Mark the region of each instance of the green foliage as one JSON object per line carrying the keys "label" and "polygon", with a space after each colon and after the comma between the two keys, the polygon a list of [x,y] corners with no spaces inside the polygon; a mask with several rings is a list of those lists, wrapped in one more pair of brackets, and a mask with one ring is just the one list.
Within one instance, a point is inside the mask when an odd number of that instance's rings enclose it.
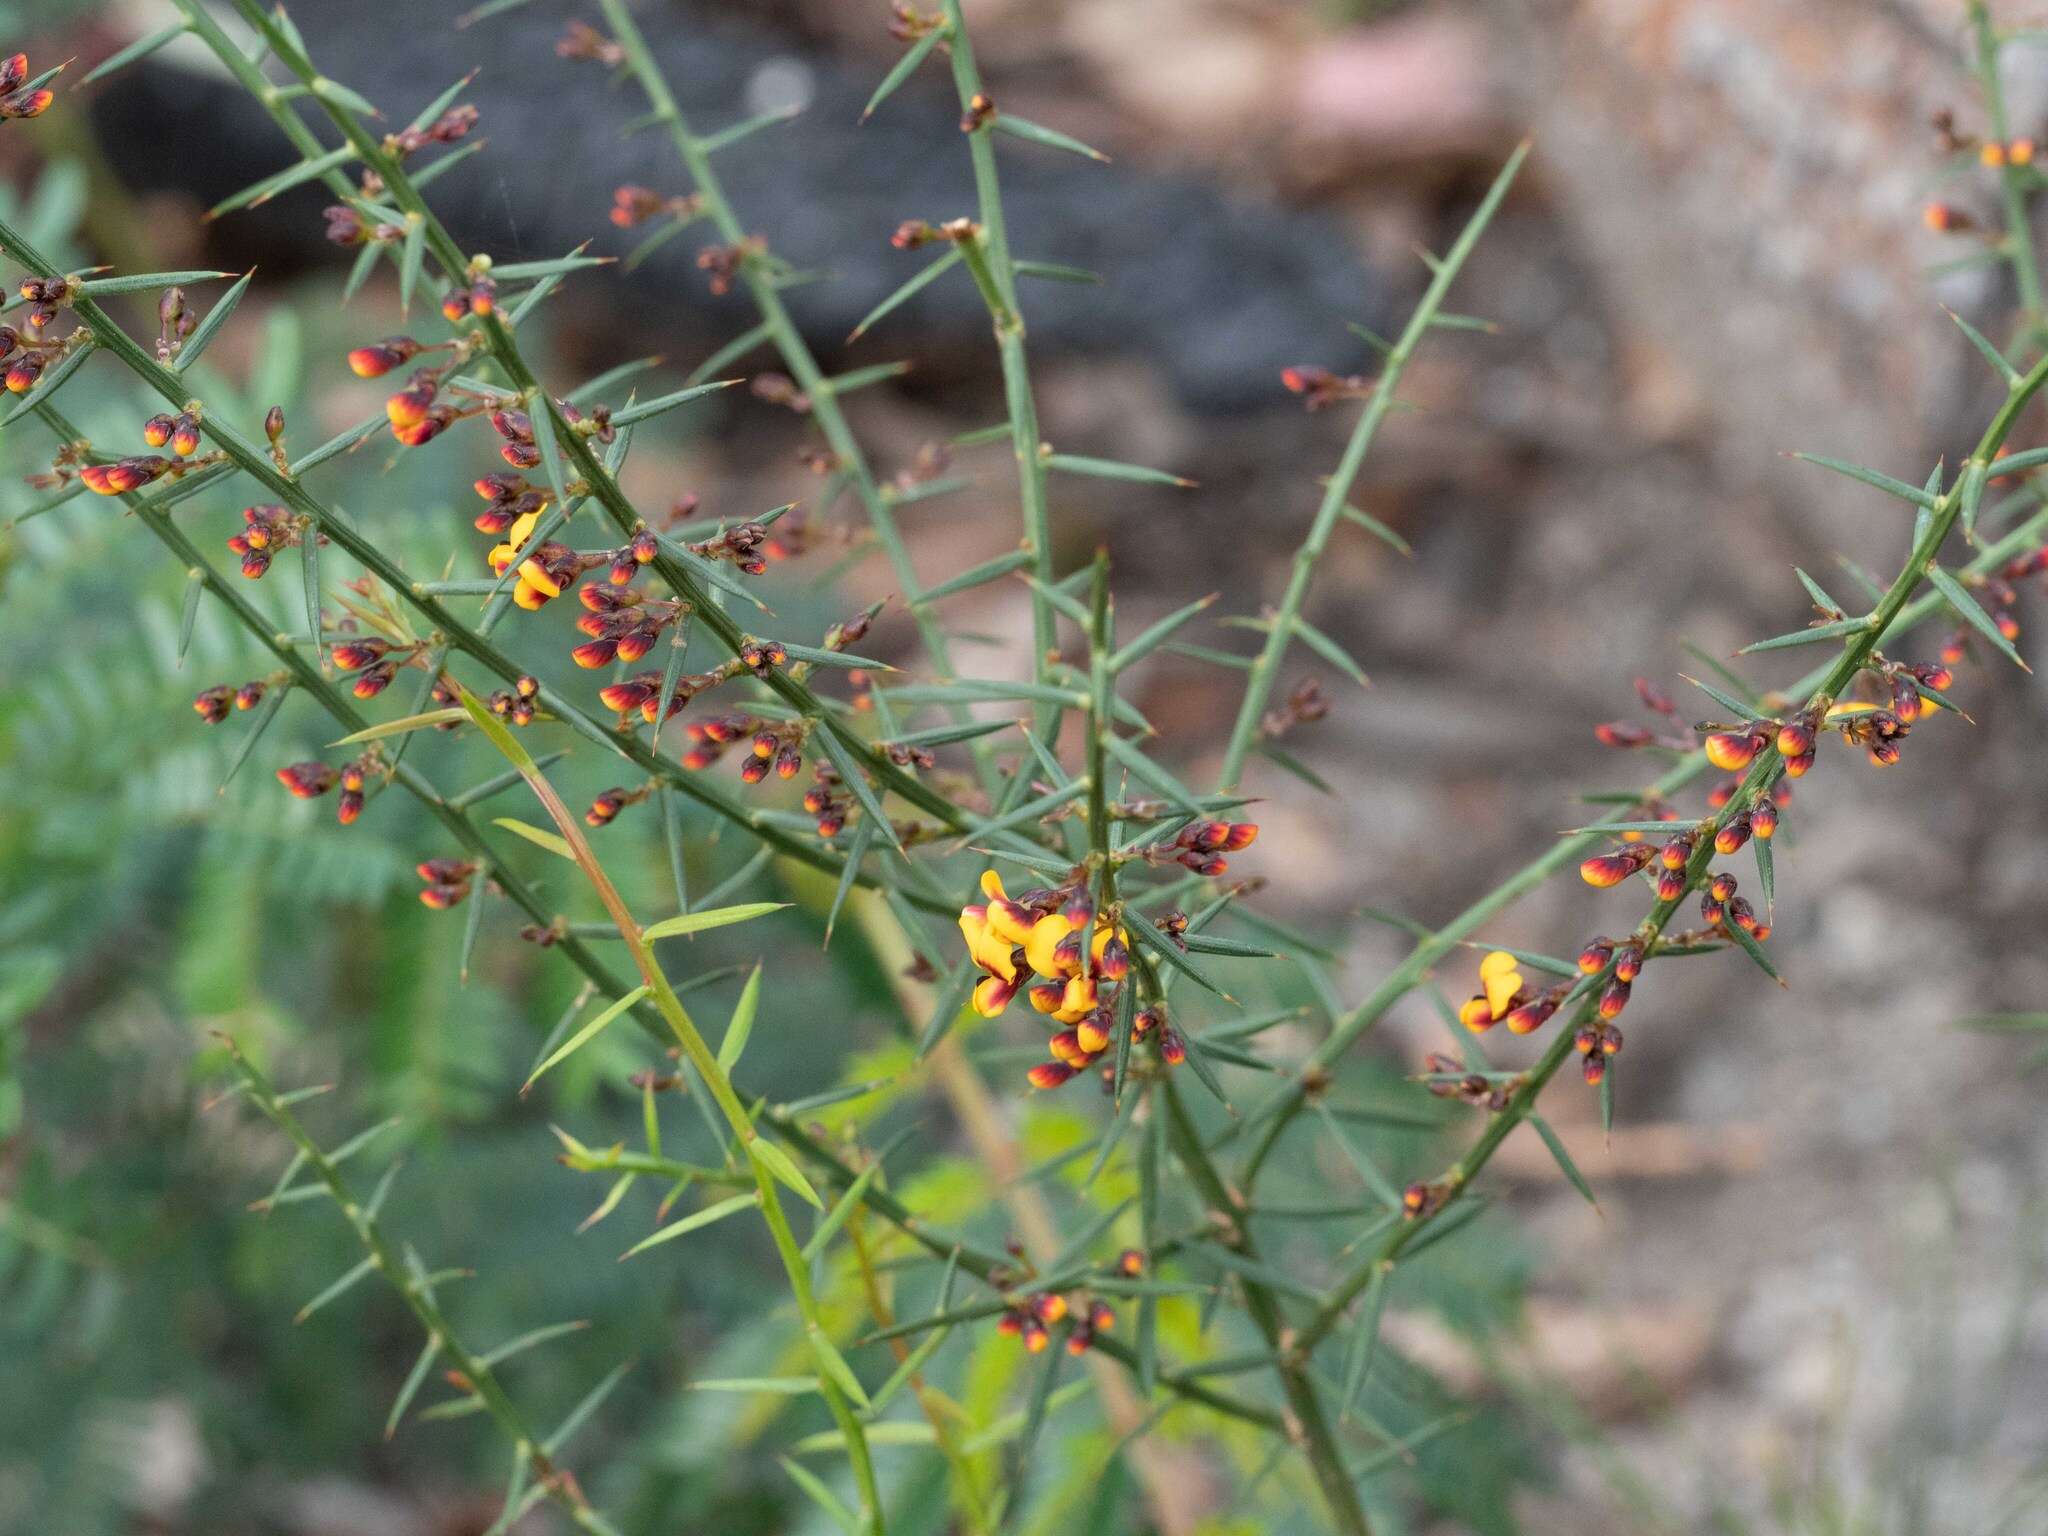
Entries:
{"label": "green foliage", "polygon": [[[241,40],[195,0],[177,0],[184,27],[269,108],[297,155],[215,211],[318,181],[372,233],[351,290],[388,264],[402,312],[418,298],[457,318],[424,372],[447,429],[489,410],[551,504],[494,582],[448,577],[456,502],[442,449],[393,451],[377,419],[303,452],[304,383],[374,328],[311,297],[258,314],[250,275],[213,294],[181,347],[121,323],[142,297],[207,273],[113,274],[63,294],[90,334],[13,407],[1,451],[16,474],[56,472],[9,527],[0,638],[25,685],[0,694],[0,895],[12,965],[0,984],[0,1133],[25,1149],[0,1211],[0,1301],[39,1390],[0,1407],[0,1480],[51,1529],[110,1532],[150,1513],[137,1442],[198,1444],[179,1492],[224,1524],[258,1519],[265,1477],[328,1464],[384,1422],[406,1472],[442,1465],[504,1490],[500,1530],[543,1501],[586,1532],[820,1525],[868,1534],[1133,1529],[1171,1494],[1150,1451],[1212,1457],[1252,1529],[1403,1529],[1422,1517],[1504,1532],[1535,1457],[1504,1416],[1460,1403],[1380,1333],[1389,1306],[1429,1309],[1482,1348],[1512,1327],[1529,1258],[1472,1184],[1523,1122],[1591,1198],[1537,1099],[1578,1054],[1597,1080],[1638,968],[1739,949],[1774,978],[1764,925],[1717,889],[1706,935],[1665,936],[1716,855],[1787,772],[1778,734],[1864,684],[1919,688],[1879,647],[1945,610],[2018,659],[1977,597],[2048,525],[2038,508],[1953,568],[1936,563],[1953,528],[1975,540],[1988,466],[2048,369],[2005,365],[2006,397],[1961,472],[1910,481],[1816,457],[1915,509],[1910,555],[1869,610],[1748,646],[1832,651],[1751,725],[1738,783],[1679,846],[1667,892],[1587,966],[1499,951],[1531,972],[1468,1018],[1551,1030],[1524,1067],[1501,1072],[1463,1031],[1423,1091],[1351,1047],[1512,901],[1580,859],[1592,883],[1710,763],[1687,739],[1652,792],[1574,834],[1434,931],[1361,1002],[1345,1003],[1334,964],[1346,935],[1295,933],[1219,878],[1257,829],[1231,820],[1254,757],[1320,781],[1277,737],[1308,708],[1271,709],[1282,661],[1299,647],[1361,685],[1364,668],[1305,615],[1318,565],[1343,522],[1392,537],[1347,501],[1412,357],[1435,330],[1491,328],[1442,307],[1529,151],[1511,154],[1370,382],[1289,375],[1289,386],[1363,402],[1273,612],[1221,621],[1263,635],[1251,658],[1175,639],[1211,598],[1119,642],[1107,558],[1058,570],[1049,475],[1096,476],[1167,492],[1188,483],[1163,470],[1057,451],[1040,432],[1018,279],[1077,274],[1011,256],[999,154],[1092,150],[992,105],[957,0],[946,0],[874,99],[942,55],[957,89],[977,214],[904,240],[951,247],[907,283],[971,282],[994,331],[1007,419],[973,444],[1010,443],[1018,474],[1019,552],[922,586],[895,515],[837,401],[900,364],[824,377],[778,295],[797,276],[746,236],[711,156],[774,117],[699,137],[620,0],[600,0],[614,46],[719,240],[707,262],[760,319],[675,389],[637,360],[557,396],[539,306],[564,280],[602,281],[601,257],[495,265],[457,245],[420,189],[468,145],[420,165],[354,89],[321,76],[285,12],[234,0]],[[754,569],[769,524],[650,533],[621,479],[638,423],[674,442],[716,418],[719,370],[760,345],[776,350],[829,447],[835,478],[905,591],[929,682],[889,676],[824,586]],[[709,693],[752,764],[819,768],[804,813],[678,761],[674,740],[591,707],[592,682],[522,614],[607,564],[632,578],[650,649],[674,621],[651,708]],[[1125,669],[1166,645],[1244,674],[1216,782],[1200,790],[1118,689]],[[1030,593],[1028,678],[962,676],[933,603],[1007,577]],[[1026,1061],[969,986],[1044,977],[1061,1026],[1031,1082],[1106,1078],[1105,1092],[1001,1102]],[[60,164],[29,198],[0,204],[0,245],[38,280],[61,282],[81,183]],[[126,456],[139,418],[167,407],[198,413],[205,453],[152,468],[114,501],[58,493]],[[344,749],[361,825],[337,825],[240,766],[319,762]],[[244,585],[216,563],[235,501],[275,507],[272,579]],[[388,701],[362,709],[338,683],[341,641],[385,647],[349,670],[396,669]],[[261,681],[264,705],[194,725],[195,683]],[[1860,747],[1892,752],[1911,720],[1867,708],[1834,724]],[[2039,340],[2031,239],[2017,216],[2006,241]],[[1749,721],[1754,689],[1719,666],[1712,695]],[[207,344],[261,326],[251,370]],[[990,863],[1019,871],[1020,902],[974,884]],[[648,835],[591,831],[626,814]]]}

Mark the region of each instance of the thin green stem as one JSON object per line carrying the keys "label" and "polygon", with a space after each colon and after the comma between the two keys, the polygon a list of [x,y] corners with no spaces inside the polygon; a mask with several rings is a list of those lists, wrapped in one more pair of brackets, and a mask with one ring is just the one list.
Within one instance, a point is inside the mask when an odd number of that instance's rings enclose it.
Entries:
{"label": "thin green stem", "polygon": [[2039,348],[2048,337],[2048,316],[2044,316],[2042,284],[2027,200],[2035,172],[2029,167],[2014,163],[2009,153],[2009,121],[2000,69],[2002,47],[1985,0],[1970,0],[1969,13],[1977,73],[1984,98],[1992,140],[2001,148],[2000,182],[2005,228],[2000,248],[2013,270],[2029,345]]}
{"label": "thin green stem", "polygon": [[[1420,941],[1399,966],[1357,1006],[1337,1020],[1328,1036],[1308,1055],[1295,1075],[1252,1109],[1226,1133],[1225,1141],[1252,1127],[1262,1132],[1239,1177],[1247,1189],[1306,1098],[1307,1084],[1322,1079],[1357,1040],[1374,1027],[1399,1000],[1426,980],[1435,965],[1495,916],[1558,872],[1599,851],[1607,839],[1598,833],[1565,837]],[[2035,543],[2048,528],[2048,509],[2043,509],[1990,544],[1962,569],[1971,575],[1990,572]],[[1696,752],[1645,789],[1645,798],[1665,799],[1711,772],[1711,765]],[[1946,600],[1931,591],[1905,604],[1886,626],[1887,634],[1906,628],[1942,610]],[[1801,697],[1823,688],[1834,666],[1820,665],[1781,692],[1784,698]]]}
{"label": "thin green stem", "polygon": [[310,1135],[288,1105],[282,1103],[266,1076],[244,1055],[234,1040],[221,1036],[233,1066],[253,1104],[291,1140],[314,1177],[323,1184],[376,1267],[414,1315],[437,1350],[461,1376],[543,1488],[578,1528],[600,1536],[618,1536],[613,1527],[589,1505],[577,1481],[554,1463],[485,1360],[465,1347],[455,1334],[429,1288],[414,1271],[329,1156]]}
{"label": "thin green stem", "polygon": [[1237,790],[1287,650],[1295,636],[1312,581],[1331,537],[1346,510],[1355,483],[1380,426],[1393,405],[1405,369],[1425,335],[1435,325],[1448,293],[1506,194],[1530,149],[1526,140],[1516,148],[1446,257],[1433,263],[1433,277],[1396,343],[1386,354],[1382,370],[1323,495],[1306,537],[1297,550],[1284,596],[1267,618],[1265,639],[1249,673],[1218,776],[1218,793],[1228,795]]}
{"label": "thin green stem", "polygon": [[[978,239],[994,292],[984,289],[996,335],[1026,543],[1033,555],[1032,570],[1039,584],[1032,594],[1034,681],[1045,683],[1057,648],[1056,616],[1048,591],[1054,580],[1046,465],[1025,343],[1025,325],[1017,301],[1016,272],[1011,253],[990,122],[984,122],[967,134],[978,205]],[[986,90],[978,69],[959,0],[943,0],[947,43],[959,103],[964,115]],[[1037,705],[1035,727],[1042,735],[1049,725],[1051,705]]]}
{"label": "thin green stem", "polygon": [[[564,418],[558,402],[539,385],[501,314],[485,314],[481,325],[493,358],[536,417],[536,431],[551,430],[596,502],[621,534],[631,535],[645,524],[583,434]],[[983,819],[965,812],[896,765],[788,670],[771,667],[761,681],[787,703],[834,735],[882,786],[956,831],[972,832]],[[467,259],[399,163],[345,105],[315,91],[315,96],[365,165],[379,176],[396,207],[420,221],[426,245],[450,279],[460,279],[469,267]],[[739,656],[752,639],[680,561],[663,552],[652,564],[731,655]],[[235,0],[238,11],[265,37],[274,56],[310,87],[320,78],[315,68],[253,0]],[[450,631],[458,646],[462,635]]]}
{"label": "thin green stem", "polygon": [[[942,674],[952,675],[949,643],[932,604],[923,595],[916,569],[887,493],[882,489],[845,415],[831,380],[824,374],[780,296],[773,274],[760,263],[749,259],[741,264],[739,276],[785,366],[810,401],[810,410],[887,557],[927,654]],[[747,236],[703,143],[692,131],[624,0],[599,0],[614,41],[624,50],[626,63],[656,117],[664,123],[707,217],[726,243],[739,246]],[[997,790],[992,753],[985,740],[971,745],[987,793]],[[963,705],[952,710],[955,719],[968,718]]]}
{"label": "thin green stem", "polygon": [[[1275,1367],[1289,1411],[1284,1432],[1307,1459],[1336,1527],[1350,1536],[1369,1536],[1369,1523],[1308,1370],[1309,1349],[1289,1336],[1277,1295],[1265,1283],[1240,1275],[1248,1313],[1276,1359]],[[1215,1240],[1256,1264],[1259,1252],[1246,1220],[1245,1206],[1227,1189],[1209,1156],[1170,1076],[1159,1080],[1158,1091],[1163,1097],[1169,1139],[1216,1225]]]}
{"label": "thin green stem", "polygon": [[818,1361],[818,1387],[846,1443],[870,1536],[886,1536],[883,1506],[864,1429],[836,1372],[845,1369],[831,1340],[811,1283],[810,1266],[794,1236],[781,1202],[779,1179],[761,1149],[767,1145],[721,1063],[709,1047],[666,976],[642,930],[589,844],[584,828],[510,732],[464,692],[463,701],[477,723],[521,773],[569,847],[573,859],[608,912],[660,1014],[710,1094],[744,1153],[755,1183],[759,1207],[781,1260],[807,1339]]}
{"label": "thin green stem", "polygon": [[[1347,1305],[1408,1245],[1453,1207],[1508,1135],[1532,1113],[1538,1096],[1572,1051],[1575,1028],[1593,1016],[1595,987],[1613,968],[1580,982],[1585,1000],[1571,1024],[1563,1024],[1538,1061],[1470,1149],[1435,1184],[1442,1196],[1428,1213],[1393,1229],[1371,1255],[1339,1282],[1299,1337],[1299,1348],[1309,1351],[1334,1325]],[[1868,627],[1846,643],[1837,658],[1795,691],[1805,695],[1802,709],[1823,709],[1837,700],[1891,631],[1917,614],[1913,595],[1961,512],[1966,474],[1958,474],[1923,520],[1906,563],[1871,614]],[[1784,772],[1784,762],[1773,739],[1751,764],[1740,788],[1702,829],[1688,863],[1684,888],[1676,897],[1658,901],[1634,934],[1647,956],[1686,896],[1704,880],[1715,854],[1714,833],[1755,803]],[[2014,384],[1970,457],[1970,462],[1989,463],[2026,404],[2048,381],[2048,358],[2044,358]]]}

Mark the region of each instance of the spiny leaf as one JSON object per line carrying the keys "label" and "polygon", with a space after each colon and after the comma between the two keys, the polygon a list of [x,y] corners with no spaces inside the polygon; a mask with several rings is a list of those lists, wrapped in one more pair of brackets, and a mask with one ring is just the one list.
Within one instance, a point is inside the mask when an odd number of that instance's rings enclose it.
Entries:
{"label": "spiny leaf", "polygon": [[1738,924],[1731,922],[1727,926],[1728,935],[1764,972],[1782,987],[1788,985],[1769,959],[1760,943]]}
{"label": "spiny leaf", "polygon": [[87,85],[147,56],[184,33],[187,29],[186,24],[181,20],[145,36],[105,59],[78,81],[78,88]]}
{"label": "spiny leaf", "polygon": [[1314,626],[1306,619],[1296,613],[1292,625],[1293,633],[1318,654],[1342,671],[1361,687],[1370,687],[1370,681],[1366,673],[1335,640]]}
{"label": "spiny leaf", "polygon": [[912,370],[914,365],[906,360],[863,367],[829,378],[824,382],[833,396],[843,396],[878,383],[903,376]]}
{"label": "spiny leaf", "polygon": [[536,279],[616,264],[616,258],[609,256],[591,256],[579,254],[572,254],[559,258],[494,265],[490,272],[493,280],[501,282]]}
{"label": "spiny leaf", "polygon": [[1541,1115],[1532,1112],[1527,1117],[1529,1122],[1536,1130],[1567,1179],[1586,1201],[1596,1209],[1600,1209],[1597,1197],[1555,1131]]}
{"label": "spiny leaf", "polygon": [[1845,461],[1806,453],[1793,453],[1791,457],[1833,471],[1871,486],[1922,508],[1932,508],[1939,498],[1932,493],[1872,469]]}
{"label": "spiny leaf", "polygon": [[764,321],[743,332],[707,358],[685,378],[687,383],[696,386],[771,339],[774,330]]}
{"label": "spiny leaf", "polygon": [[1036,144],[1074,154],[1102,163],[1108,163],[1109,157],[1073,137],[1003,111],[995,117],[992,125],[996,130]]}
{"label": "spiny leaf", "polygon": [[857,340],[876,324],[963,260],[961,249],[956,245],[915,274],[865,315],[849,334],[846,341],[850,344]]}
{"label": "spiny leaf", "polygon": [[860,114],[859,122],[865,123],[875,112],[916,70],[949,33],[950,27],[942,25],[933,27],[917,38],[886,74]]}
{"label": "spiny leaf", "polygon": [[183,372],[199,357],[237,307],[248,288],[254,274],[253,269],[231,286],[215,303],[180,347],[172,366],[174,371]]}
{"label": "spiny leaf", "polygon": [[1197,482],[1162,470],[1094,457],[1053,453],[1044,458],[1046,469],[1079,475],[1132,482],[1187,488],[1193,488]]}
{"label": "spiny leaf", "polygon": [[649,941],[694,933],[747,921],[787,908],[791,904],[783,902],[757,902],[712,909],[704,909],[661,920],[642,929],[642,938]]}
{"label": "spiny leaf", "polygon": [[859,1536],[861,1528],[858,1518],[818,1476],[788,1456],[778,1457],[779,1465],[804,1494],[826,1514],[848,1536]]}
{"label": "spiny leaf", "polygon": [[2025,671],[2031,673],[2031,668],[1967,589],[1950,573],[1939,565],[1931,564],[1927,572],[1928,579],[1952,608],[1968,623],[1982,634],[2004,655]]}
{"label": "spiny leaf", "polygon": [[494,818],[494,824],[518,836],[563,858],[574,862],[576,856],[567,841],[555,833],[546,831],[514,818]]}
{"label": "spiny leaf", "polygon": [[1945,312],[2009,387],[2019,382],[2021,376],[1999,349],[1959,314],[1945,307]]}
{"label": "spiny leaf", "polygon": [[1686,674],[1680,674],[1681,678],[1708,695],[1715,703],[1741,720],[1747,720],[1755,715],[1758,706],[1723,691],[1712,685]]}
{"label": "spiny leaf", "polygon": [[717,1054],[719,1067],[729,1074],[740,1060],[751,1033],[758,1010],[762,972],[761,964],[757,963],[752,970],[737,1002]]}
{"label": "spiny leaf", "polygon": [[221,782],[218,792],[223,793],[252,753],[255,746],[278,715],[290,688],[287,683],[269,690]]}
{"label": "spiny leaf", "polygon": [[869,1407],[869,1400],[863,1387],[837,1348],[821,1328],[813,1327],[809,1333],[810,1342],[824,1372],[839,1388],[861,1408]]}
{"label": "spiny leaf", "polygon": [[1347,520],[1365,529],[1403,555],[1412,558],[1413,550],[1410,544],[1389,526],[1359,509],[1347,504],[1341,510],[1341,515]]}
{"label": "spiny leaf", "polygon": [[467,712],[459,707],[452,706],[403,717],[371,726],[337,739],[328,745],[339,746],[383,739],[423,729],[469,719]]}
{"label": "spiny leaf", "polygon": [[338,169],[355,158],[355,150],[346,144],[264,178],[227,197],[207,211],[204,217],[210,220],[239,208],[256,206],[294,187]]}
{"label": "spiny leaf", "polygon": [[231,272],[206,269],[86,279],[79,286],[80,291],[93,298],[231,278],[238,274]]}
{"label": "spiny leaf", "polygon": [[377,1266],[375,1257],[366,1257],[302,1306],[294,1316],[294,1324],[302,1324],[318,1311],[340,1296],[374,1271]]}
{"label": "spiny leaf", "polygon": [[1368,1379],[1376,1350],[1384,1307],[1392,1271],[1392,1265],[1382,1264],[1375,1272],[1369,1284],[1350,1338],[1347,1342],[1340,1407],[1340,1420],[1348,1420]]}
{"label": "spiny leaf", "polygon": [[590,1418],[632,1367],[633,1362],[625,1361],[607,1373],[569,1412],[554,1431],[542,1442],[542,1449],[549,1456],[557,1455],[561,1449]]}
{"label": "spiny leaf", "polygon": [[758,1191],[733,1196],[702,1208],[688,1216],[659,1229],[620,1256],[622,1261],[646,1250],[721,1220],[740,1211],[758,1206],[760,1198]]}
{"label": "spiny leaf", "polygon": [[1017,276],[1080,285],[1100,285],[1104,280],[1101,275],[1090,270],[1068,265],[1020,259],[1013,264]]}
{"label": "spiny leaf", "polygon": [[1868,619],[1859,617],[1814,625],[1807,628],[1752,643],[1741,648],[1736,654],[1741,655],[1794,647],[1837,639],[1869,630]]}
{"label": "spiny leaf", "polygon": [[1181,607],[1149,626],[1122,647],[1109,659],[1108,666],[1112,673],[1120,672],[1167,641],[1179,628],[1211,606],[1221,594],[1212,592]]}
{"label": "spiny leaf", "polygon": [[806,1395],[817,1391],[819,1384],[816,1377],[743,1377],[739,1378],[702,1378],[688,1382],[686,1390],[791,1396]]}
{"label": "spiny leaf", "polygon": [[525,1096],[541,1076],[593,1039],[615,1020],[649,994],[649,988],[642,984],[612,1003],[536,1067],[519,1090],[521,1098]]}
{"label": "spiny leaf", "polygon": [[786,1152],[780,1147],[759,1137],[747,1141],[747,1153],[774,1177],[815,1208],[823,1209],[823,1203],[816,1191]]}
{"label": "spiny leaf", "polygon": [[693,385],[626,408],[613,415],[612,422],[615,427],[622,427],[653,417],[692,401],[737,385],[742,380],[731,379]]}
{"label": "spiny leaf", "polygon": [[1030,551],[1019,549],[976,565],[923,591],[912,600],[915,604],[922,605],[994,580],[1030,564],[1034,558]]}
{"label": "spiny leaf", "polygon": [[703,153],[709,155],[738,143],[758,132],[791,120],[800,114],[803,109],[800,105],[790,105],[764,112],[706,136],[698,140],[698,148]]}
{"label": "spiny leaf", "polygon": [[828,946],[845,903],[858,881],[859,871],[875,835],[874,825],[871,819],[863,817],[853,826],[836,888],[828,910],[824,941]]}

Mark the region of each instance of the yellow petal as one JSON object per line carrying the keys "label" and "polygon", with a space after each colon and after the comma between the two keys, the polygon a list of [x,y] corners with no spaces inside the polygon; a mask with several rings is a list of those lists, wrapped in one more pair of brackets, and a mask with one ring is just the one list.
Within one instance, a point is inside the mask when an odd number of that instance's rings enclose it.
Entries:
{"label": "yellow petal", "polygon": [[976,1013],[984,1017],[992,1018],[1001,1014],[1014,994],[1014,985],[992,976],[983,979],[976,987],[972,996],[972,1005]]}
{"label": "yellow petal", "polygon": [[1073,931],[1071,923],[1061,914],[1053,913],[1040,918],[1033,924],[1025,940],[1026,956],[1032,970],[1048,978],[1062,977],[1074,968],[1062,965],[1055,953],[1057,946]]}
{"label": "yellow petal", "polygon": [[1075,976],[1068,981],[1059,1006],[1052,1015],[1059,1023],[1074,1024],[1097,1007],[1096,987],[1092,979],[1085,976]]}
{"label": "yellow petal", "polygon": [[515,549],[523,545],[532,534],[538,523],[539,513],[526,513],[517,518],[507,531],[505,541]]}
{"label": "yellow petal", "polygon": [[997,871],[990,869],[983,873],[980,880],[980,887],[984,895],[992,901],[1007,900],[1007,896]]}
{"label": "yellow petal", "polygon": [[998,938],[1007,943],[1019,946],[1027,945],[1035,919],[1028,909],[1006,899],[992,898],[987,908],[990,931]]}
{"label": "yellow petal", "polygon": [[528,558],[520,565],[519,574],[522,581],[536,588],[550,598],[560,595],[562,586],[537,559]]}
{"label": "yellow petal", "polygon": [[1513,955],[1505,951],[1493,951],[1485,957],[1479,968],[1484,993],[1493,1018],[1498,1019],[1505,1013],[1511,1000],[1522,989],[1523,979],[1517,968],[1518,963]]}

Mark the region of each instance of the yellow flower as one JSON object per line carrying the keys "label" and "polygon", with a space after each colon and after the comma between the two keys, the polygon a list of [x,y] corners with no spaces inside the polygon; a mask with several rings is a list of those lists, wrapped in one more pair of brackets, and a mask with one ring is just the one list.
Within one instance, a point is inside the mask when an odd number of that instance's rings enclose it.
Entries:
{"label": "yellow flower", "polygon": [[504,541],[490,550],[487,559],[494,573],[501,575],[512,565],[522,547],[532,535],[539,521],[539,513],[533,512],[520,515],[507,529]]}
{"label": "yellow flower", "polygon": [[997,976],[988,976],[978,983],[972,995],[972,1005],[976,1013],[983,1017],[993,1018],[1000,1015],[1014,996],[1017,986],[1016,981],[1003,979]]}
{"label": "yellow flower", "polygon": [[1475,1033],[1484,1032],[1510,1013],[1523,992],[1524,982],[1515,957],[1507,951],[1493,951],[1485,956],[1479,967],[1482,990],[1459,1008],[1459,1020]]}
{"label": "yellow flower", "polygon": [[1058,978],[1071,974],[1079,966],[1064,964],[1055,952],[1058,946],[1073,930],[1073,925],[1061,914],[1053,913],[1036,919],[1025,938],[1024,948],[1032,970],[1048,978]]}
{"label": "yellow flower", "polygon": [[1018,978],[1013,956],[1013,946],[995,938],[990,931],[985,908],[970,906],[962,909],[959,919],[959,925],[972,960],[983,969],[1004,982],[1014,984]]}
{"label": "yellow flower", "polygon": [[1522,990],[1524,983],[1515,956],[1505,951],[1497,950],[1490,953],[1483,959],[1479,968],[1483,991],[1493,1020],[1497,1021],[1508,1011],[1513,998]]}

